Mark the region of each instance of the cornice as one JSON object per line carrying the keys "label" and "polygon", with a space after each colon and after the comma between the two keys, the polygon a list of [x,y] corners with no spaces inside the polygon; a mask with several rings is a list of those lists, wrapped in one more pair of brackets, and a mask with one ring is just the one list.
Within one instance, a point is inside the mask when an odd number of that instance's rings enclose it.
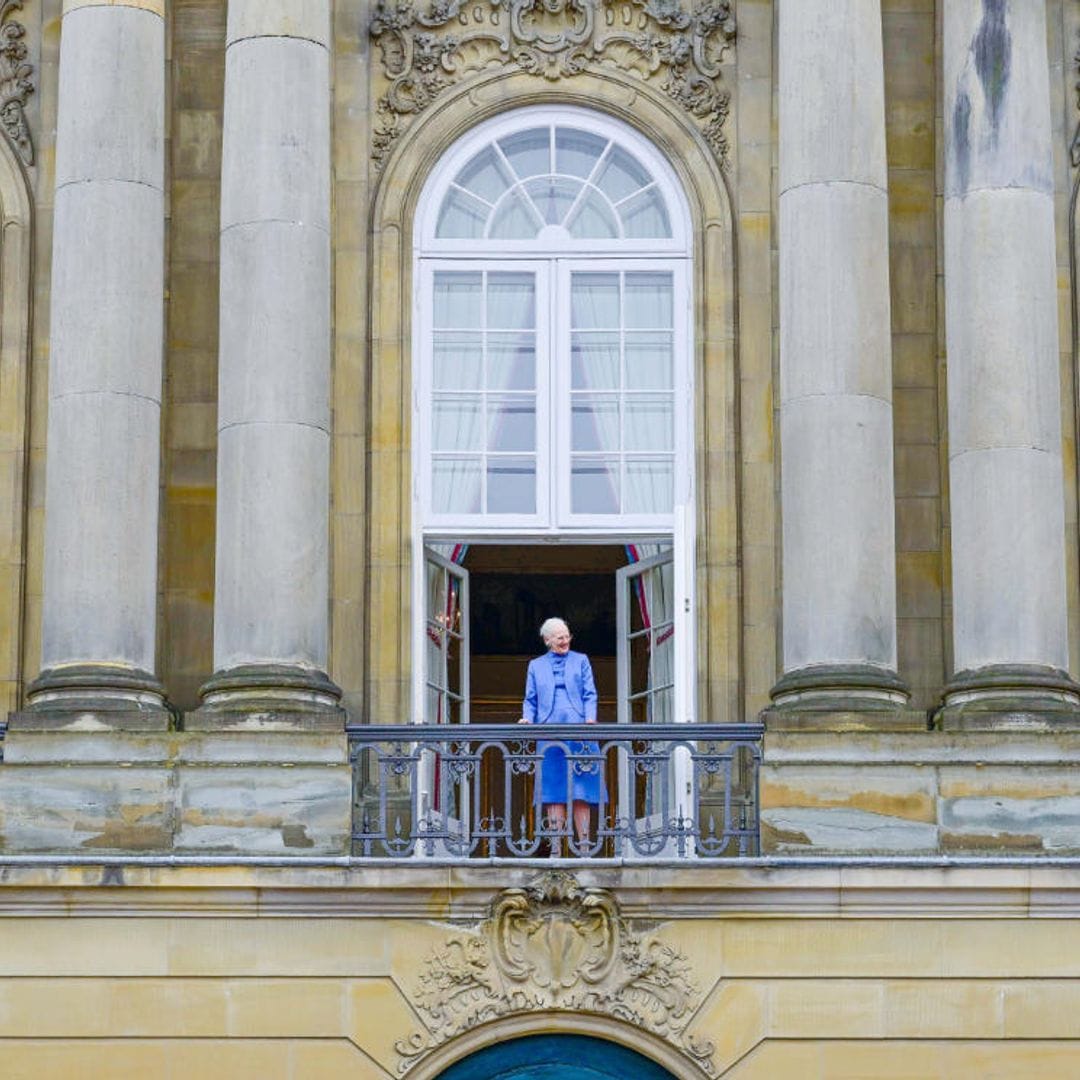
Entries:
{"label": "cornice", "polygon": [[[381,918],[457,921],[482,918],[499,891],[525,887],[546,864],[530,861],[438,865],[424,862],[295,861],[261,862],[223,859],[216,864],[205,858],[178,865],[177,860],[55,861],[10,858],[0,861],[0,916],[290,917]],[[1080,860],[883,859],[842,861],[760,860],[726,866],[564,864],[583,887],[605,889],[616,895],[624,917],[660,920],[781,917],[848,918],[1074,918],[1080,916]]]}

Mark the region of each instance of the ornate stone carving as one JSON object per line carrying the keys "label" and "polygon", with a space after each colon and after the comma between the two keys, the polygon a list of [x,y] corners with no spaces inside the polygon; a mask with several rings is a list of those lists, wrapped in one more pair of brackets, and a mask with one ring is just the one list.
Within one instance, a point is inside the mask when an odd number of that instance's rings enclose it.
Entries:
{"label": "ornate stone carving", "polygon": [[673,1044],[707,1076],[715,1075],[712,1044],[697,1040],[686,1032],[700,999],[686,957],[655,936],[635,933],[620,913],[614,896],[606,890],[582,887],[570,873],[546,871],[526,887],[507,889],[493,899],[489,916],[475,928],[451,937],[428,957],[412,1000],[427,1027],[396,1043],[400,1073],[407,1073],[422,1057],[455,1036],[496,1018],[532,1011],[564,1011],[609,1016],[649,1031]]}
{"label": "ornate stone carving", "polygon": [[692,11],[684,8],[681,0],[429,0],[427,11],[417,11],[413,0],[378,0],[369,32],[380,49],[387,86],[377,105],[378,117],[371,154],[380,168],[411,117],[425,110],[443,91],[470,73],[495,65],[509,65],[552,82],[607,65],[652,81],[694,118],[718,160],[726,167],[729,147],[724,127],[730,108],[730,95],[722,81],[722,63],[736,36],[732,0],[696,0]]}
{"label": "ornate stone carving", "polygon": [[31,79],[33,68],[27,61],[28,50],[25,41],[26,30],[22,23],[11,17],[13,12],[23,10],[23,0],[1,0],[0,5],[0,118],[4,131],[23,161],[28,165],[33,164],[34,158],[33,146],[24,110],[27,99],[34,89]]}

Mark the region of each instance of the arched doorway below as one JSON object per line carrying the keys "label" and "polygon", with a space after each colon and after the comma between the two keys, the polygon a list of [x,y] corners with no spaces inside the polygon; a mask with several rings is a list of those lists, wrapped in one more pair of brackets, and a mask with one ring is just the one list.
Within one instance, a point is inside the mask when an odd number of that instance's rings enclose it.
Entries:
{"label": "arched doorway below", "polygon": [[487,1047],[452,1065],[440,1074],[438,1080],[628,1080],[675,1080],[671,1072],[632,1049],[598,1038],[574,1034],[560,1035],[544,1034],[518,1038]]}

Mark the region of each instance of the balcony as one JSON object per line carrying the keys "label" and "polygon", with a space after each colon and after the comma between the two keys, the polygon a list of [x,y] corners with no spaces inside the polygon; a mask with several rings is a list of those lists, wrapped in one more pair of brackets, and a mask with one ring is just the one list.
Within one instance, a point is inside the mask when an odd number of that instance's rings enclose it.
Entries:
{"label": "balcony", "polygon": [[[352,852],[357,858],[443,860],[569,858],[579,860],[665,861],[674,859],[720,861],[759,855],[757,783],[763,725],[749,724],[562,725],[542,728],[512,724],[352,726],[347,730],[354,781]],[[576,837],[569,806],[563,821],[541,802],[540,783],[544,768],[565,770],[567,792],[576,778],[599,777],[600,801],[592,806],[588,836]],[[563,751],[553,765],[551,748]]]}

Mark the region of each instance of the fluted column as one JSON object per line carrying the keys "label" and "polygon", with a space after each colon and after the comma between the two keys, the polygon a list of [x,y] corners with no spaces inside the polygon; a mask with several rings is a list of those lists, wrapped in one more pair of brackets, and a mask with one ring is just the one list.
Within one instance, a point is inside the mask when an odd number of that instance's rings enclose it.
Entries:
{"label": "fluted column", "polygon": [[908,697],[897,675],[887,183],[881,0],[779,0],[779,247],[781,443],[783,543],[783,676],[772,692],[775,705],[803,708],[894,709]]}
{"label": "fluted column", "polygon": [[954,677],[946,694],[946,719],[973,706],[1045,709],[1075,708],[1076,688],[1065,672],[1068,662],[1058,327],[1049,78],[1044,4],[1027,0],[950,0],[944,7],[944,108],[946,152],[945,265],[953,602]]}
{"label": "fluted column", "polygon": [[222,172],[217,527],[214,645],[215,675],[202,692],[208,709],[332,709],[340,694],[325,674],[328,655],[328,574],[330,423],[330,0],[230,0],[228,10]]}
{"label": "fluted column", "polygon": [[30,689],[31,710],[118,710],[136,714],[126,722],[153,727],[166,724],[162,690],[154,676],[156,620],[160,430],[163,334],[165,54],[164,0],[64,0],[61,33],[50,330],[49,400],[45,500],[45,537],[42,672]]}

